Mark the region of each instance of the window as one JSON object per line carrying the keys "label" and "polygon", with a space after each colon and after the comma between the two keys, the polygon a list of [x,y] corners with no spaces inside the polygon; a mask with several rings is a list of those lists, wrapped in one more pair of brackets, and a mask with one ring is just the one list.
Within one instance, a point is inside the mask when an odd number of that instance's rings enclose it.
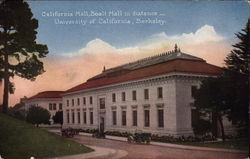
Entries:
{"label": "window", "polygon": [[117,125],[117,118],[116,111],[112,111],[112,113],[113,125]]}
{"label": "window", "polygon": [[56,110],[56,103],[53,103],[53,110]]}
{"label": "window", "polygon": [[78,107],[80,104],[80,100],[81,99],[77,98],[77,103]]}
{"label": "window", "polygon": [[77,112],[78,124],[80,124],[80,111]]}
{"label": "window", "polygon": [[75,114],[73,110],[72,112],[72,122],[74,125],[75,121]]}
{"label": "window", "polygon": [[91,96],[89,97],[90,103],[91,105],[93,102],[93,97]]}
{"label": "window", "polygon": [[132,117],[133,119],[132,118],[133,122],[133,126],[137,126],[137,110],[133,110],[132,113]]}
{"label": "window", "polygon": [[86,97],[83,97],[83,105],[86,105]]}
{"label": "window", "polygon": [[70,121],[70,114],[68,109],[67,111],[67,123],[70,123],[69,119]]}
{"label": "window", "polygon": [[126,96],[125,92],[122,92],[122,101],[125,101],[126,100]]}
{"label": "window", "polygon": [[72,106],[74,106],[74,99],[72,99]]}
{"label": "window", "polygon": [[126,111],[122,111],[122,126],[126,126]]}
{"label": "window", "polygon": [[144,110],[144,125],[145,127],[149,127],[150,125],[150,111],[148,110]]}
{"label": "window", "polygon": [[144,89],[144,99],[147,99],[145,100],[149,99],[149,90],[148,89]]}
{"label": "window", "polygon": [[99,99],[100,105],[100,109],[105,109],[105,98],[101,98]]}
{"label": "window", "polygon": [[87,114],[85,110],[83,113],[83,123],[86,124],[87,122]]}
{"label": "window", "polygon": [[132,91],[132,100],[136,100],[136,91],[134,91],[136,90]]}
{"label": "window", "polygon": [[157,90],[158,98],[161,99],[163,98],[163,91],[162,87],[158,87]]}
{"label": "window", "polygon": [[112,93],[112,102],[116,102],[116,94],[114,93]]}
{"label": "window", "polygon": [[53,107],[52,103],[49,103],[49,110],[52,110],[53,108]]}
{"label": "window", "polygon": [[191,97],[195,98],[194,97],[197,91],[197,86],[191,86]]}
{"label": "window", "polygon": [[62,110],[62,103],[59,103],[59,110]]}
{"label": "window", "polygon": [[69,106],[69,100],[67,100],[67,106]]}
{"label": "window", "polygon": [[93,112],[90,112],[90,124],[93,124]]}
{"label": "window", "polygon": [[164,110],[162,109],[158,109],[158,127],[163,128],[164,126]]}

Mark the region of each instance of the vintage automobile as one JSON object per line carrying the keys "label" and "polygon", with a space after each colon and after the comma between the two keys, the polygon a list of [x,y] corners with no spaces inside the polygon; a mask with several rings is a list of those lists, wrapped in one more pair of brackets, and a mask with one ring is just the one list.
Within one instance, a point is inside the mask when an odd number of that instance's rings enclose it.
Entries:
{"label": "vintage automobile", "polygon": [[128,143],[139,143],[150,144],[151,138],[151,133],[144,133],[141,131],[137,131],[132,135],[128,136],[127,139]]}
{"label": "vintage automobile", "polygon": [[80,132],[76,129],[70,128],[65,128],[67,129],[62,129],[61,132],[62,136],[70,138],[75,136],[74,135],[80,134],[78,133]]}

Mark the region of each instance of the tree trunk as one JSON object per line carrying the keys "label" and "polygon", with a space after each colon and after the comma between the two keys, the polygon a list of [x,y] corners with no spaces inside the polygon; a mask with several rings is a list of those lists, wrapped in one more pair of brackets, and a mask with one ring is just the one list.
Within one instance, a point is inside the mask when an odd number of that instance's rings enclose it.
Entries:
{"label": "tree trunk", "polygon": [[213,110],[212,115],[212,132],[213,136],[217,138],[218,136],[218,116],[217,112],[214,112]]}
{"label": "tree trunk", "polygon": [[8,59],[8,55],[5,51],[4,54],[4,87],[3,102],[3,113],[7,114],[8,106],[9,90],[9,71],[8,64],[9,66]]}
{"label": "tree trunk", "polygon": [[223,123],[221,114],[218,114],[218,118],[221,130],[222,137],[223,143],[225,140],[225,135]]}

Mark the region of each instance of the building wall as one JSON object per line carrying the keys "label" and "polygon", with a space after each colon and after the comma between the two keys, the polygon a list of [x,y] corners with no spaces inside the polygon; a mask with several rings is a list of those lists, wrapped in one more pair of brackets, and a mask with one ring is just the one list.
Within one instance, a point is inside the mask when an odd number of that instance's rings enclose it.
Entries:
{"label": "building wall", "polygon": [[[29,111],[27,110],[32,106],[39,106],[46,109],[50,112],[51,117],[50,121],[51,121],[52,124],[53,122],[52,118],[58,110],[59,111],[61,111],[62,109],[60,110],[59,108],[59,104],[62,104],[62,99],[60,98],[55,98],[51,99],[49,98],[45,98],[43,99],[32,99],[26,100],[24,101],[25,105],[25,111]],[[50,110],[49,105],[52,104],[52,109],[54,110]],[[56,104],[56,109],[53,109],[53,104]]]}
{"label": "building wall", "polygon": [[191,112],[194,101],[193,97],[192,96],[192,86],[196,87],[197,88],[200,86],[201,80],[200,78],[193,78],[182,76],[184,77],[179,77],[175,80],[176,84],[176,113],[177,111],[176,117],[177,123],[176,127],[178,135],[184,135],[182,134],[189,135],[187,134],[191,135],[193,134],[191,116]]}
{"label": "building wall", "polygon": [[[67,94],[63,96],[64,123],[63,126],[66,127],[88,129],[99,128],[100,120],[101,116],[105,118],[105,131],[127,131],[134,132],[137,130],[141,130],[144,132],[149,132],[164,135],[193,135],[191,124],[191,107],[190,103],[192,102],[191,91],[191,85],[199,85],[202,76],[182,76],[184,75],[179,76],[168,74],[169,75],[160,76],[111,86],[104,88],[94,89],[76,93]],[[162,109],[164,113],[164,127],[158,127],[158,110]],[[150,126],[145,128],[144,118],[144,110],[150,110]],[[137,126],[133,126],[132,113],[133,110],[137,110]],[[99,98],[105,98],[105,110],[100,110],[99,105]],[[158,87],[162,87],[163,93],[163,98],[159,100],[157,93]],[[122,111],[126,111],[126,126],[122,126]],[[113,125],[112,111],[116,111],[117,117],[117,121],[116,125]],[[149,89],[149,99],[144,99],[144,89]],[[136,101],[132,100],[132,91],[136,90],[137,97]],[[93,124],[90,124],[90,111],[93,111],[94,115]],[[86,111],[87,117],[87,123],[83,123],[83,112]],[[126,96],[126,101],[122,101],[122,92],[125,92]],[[112,102],[112,94],[116,93],[116,101]],[[89,97],[93,96],[93,104],[89,104]],[[80,111],[80,122],[78,122],[77,112]],[[75,113],[74,118],[74,124],[72,118],[72,111]],[[83,98],[86,97],[86,105],[83,104]],[[67,120],[67,112],[69,112],[69,124]],[[77,102],[78,97],[80,101],[79,106]],[[74,106],[72,106],[72,99],[74,99]]]}

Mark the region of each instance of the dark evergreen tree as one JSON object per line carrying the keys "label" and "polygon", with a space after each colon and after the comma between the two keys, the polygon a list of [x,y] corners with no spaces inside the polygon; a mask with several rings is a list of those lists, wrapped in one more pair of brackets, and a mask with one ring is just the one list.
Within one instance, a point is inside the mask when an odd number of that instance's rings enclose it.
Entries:
{"label": "dark evergreen tree", "polygon": [[35,77],[43,73],[44,72],[43,63],[41,62],[41,58],[44,58],[48,52],[48,49],[46,45],[38,44],[36,41],[36,37],[38,25],[38,21],[32,17],[33,15],[27,3],[22,0],[4,0],[0,2],[0,75],[3,79],[4,84],[3,103],[3,112],[7,114],[8,104],[9,92],[15,89],[11,89],[14,85],[10,81],[10,77],[14,77],[15,75],[31,80],[35,80]]}
{"label": "dark evergreen tree", "polygon": [[247,23],[244,29],[242,29],[242,32],[239,32],[235,34],[239,41],[239,42],[231,46],[235,47],[234,48],[226,58],[225,60],[227,68],[230,70],[232,70],[241,73],[250,75],[249,74],[249,65],[248,65],[250,61],[249,62],[250,58],[250,20],[248,19]]}
{"label": "dark evergreen tree", "polygon": [[249,80],[250,56],[250,21],[249,18],[245,27],[242,31],[235,34],[239,41],[239,42],[231,46],[235,47],[234,48],[226,58],[225,62],[228,70],[230,70],[225,73],[225,77],[229,78],[231,80],[231,84],[235,87],[232,91],[234,92],[234,100],[231,106],[231,110],[229,114],[230,119],[232,119],[236,124],[241,126],[244,125],[246,126],[248,118],[248,114],[249,94]]}
{"label": "dark evergreen tree", "polygon": [[27,116],[26,118],[27,122],[34,124],[38,127],[40,123],[41,124],[49,124],[50,114],[48,110],[38,106],[31,106],[28,111]]}

